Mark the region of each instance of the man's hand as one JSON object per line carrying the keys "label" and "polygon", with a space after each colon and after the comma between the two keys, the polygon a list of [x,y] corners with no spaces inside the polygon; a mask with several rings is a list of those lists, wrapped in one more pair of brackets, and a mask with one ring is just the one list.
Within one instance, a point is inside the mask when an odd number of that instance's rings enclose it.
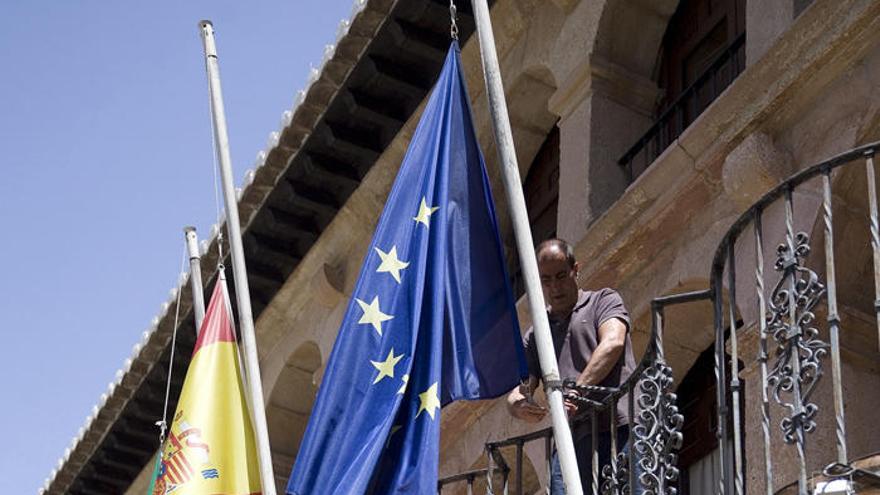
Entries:
{"label": "man's hand", "polygon": [[536,423],[542,420],[547,414],[547,409],[534,402],[531,398],[530,389],[534,388],[531,383],[533,379],[536,386],[538,381],[531,376],[529,385],[522,384],[513,389],[509,394],[507,399],[509,412],[512,416],[530,423]]}
{"label": "man's hand", "polygon": [[567,415],[570,418],[574,417],[578,411],[579,406],[576,400],[579,395],[578,391],[571,390],[565,394],[564,399],[564,404]]}

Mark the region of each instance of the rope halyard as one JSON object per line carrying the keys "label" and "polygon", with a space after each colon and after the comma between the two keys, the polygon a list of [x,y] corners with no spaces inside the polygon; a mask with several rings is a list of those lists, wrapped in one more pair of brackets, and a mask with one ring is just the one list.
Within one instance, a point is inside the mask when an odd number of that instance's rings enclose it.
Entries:
{"label": "rope halyard", "polygon": [[[172,338],[167,376],[162,419],[154,424],[160,428],[159,438],[160,450],[164,443],[168,430],[167,415],[170,398],[170,393],[177,332],[179,321],[180,304],[182,291],[178,285],[176,300],[174,324],[172,332]],[[185,245],[181,262],[180,274],[183,275],[187,256]]]}
{"label": "rope halyard", "polygon": [[[177,328],[178,328],[181,297],[182,292],[181,288],[181,284],[178,284],[176,298],[175,315],[172,333],[172,339],[166,383],[166,388],[163,409],[162,419],[154,423],[159,429],[159,446],[153,471],[147,493],[147,495],[152,495],[154,492],[155,485],[161,470],[163,451],[168,429],[167,417],[168,407],[170,399],[170,391],[176,342]],[[185,243],[181,263],[179,280],[183,280],[184,271],[187,258],[187,251]]]}
{"label": "rope halyard", "polygon": [[[218,177],[218,171],[219,167],[217,146],[215,137],[216,135],[216,129],[213,119],[209,119],[210,121],[212,133],[211,137],[212,153],[212,168],[214,196],[215,202],[215,207],[217,222],[218,270],[223,270],[223,233],[221,225],[222,213],[220,198],[220,185]],[[213,90],[209,83],[208,92],[209,108],[211,108],[211,103],[213,100]]]}

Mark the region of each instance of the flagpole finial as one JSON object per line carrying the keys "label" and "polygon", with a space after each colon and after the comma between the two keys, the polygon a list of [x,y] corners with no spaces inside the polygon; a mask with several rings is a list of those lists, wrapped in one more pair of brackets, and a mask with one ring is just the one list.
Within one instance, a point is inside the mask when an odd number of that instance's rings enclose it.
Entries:
{"label": "flagpole finial", "polygon": [[204,48],[206,57],[217,57],[216,46],[213,38],[214,34],[213,23],[209,20],[201,20],[198,24],[200,34],[204,44]]}

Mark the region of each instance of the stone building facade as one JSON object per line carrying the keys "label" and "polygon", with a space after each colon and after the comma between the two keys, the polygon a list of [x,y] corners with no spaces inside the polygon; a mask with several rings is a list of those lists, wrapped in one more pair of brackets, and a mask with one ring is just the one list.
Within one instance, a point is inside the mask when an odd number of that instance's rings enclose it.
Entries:
{"label": "stone building facade", "polygon": [[[647,349],[652,328],[652,301],[657,297],[718,287],[725,319],[721,345],[738,379],[742,434],[719,442],[713,352],[717,355],[718,322],[709,299],[669,307],[664,314],[663,346],[684,420],[679,462],[681,493],[717,493],[719,450],[726,450],[728,462],[741,442],[739,463],[729,473],[742,472],[742,489],[749,493],[766,493],[765,449],[762,440],[761,303],[755,292],[755,240],[746,233],[736,241],[737,256],[731,265],[722,255],[723,284],[712,282],[713,262],[729,228],[763,196],[791,176],[827,158],[880,139],[880,2],[873,0],[495,0],[491,12],[520,167],[536,238],[554,234],[571,242],[583,266],[580,282],[583,288],[614,287],[621,292],[633,316],[636,359]],[[324,369],[370,238],[419,115],[433,73],[414,61],[413,76],[387,71],[372,50],[420,43],[443,53],[444,2],[428,2],[433,10],[421,10],[411,0],[360,1],[335,46],[248,176],[240,201],[246,235],[252,236],[248,262],[263,267],[286,249],[299,249],[295,262],[272,280],[250,284],[261,292],[256,330],[277,485],[283,491]],[[841,370],[833,374],[830,353],[821,358],[824,373],[811,396],[819,408],[815,431],[806,434],[805,463],[811,485],[821,481],[820,470],[837,459],[833,377],[841,378],[848,460],[869,471],[880,468],[870,455],[880,450],[880,431],[874,419],[880,407],[880,378],[873,261],[864,159],[831,173]],[[166,307],[45,486],[46,493],[143,493],[151,466],[145,461],[120,484],[100,479],[116,430],[136,427],[124,422],[167,361],[171,307]],[[486,466],[485,443],[527,433],[535,429],[508,416],[503,400],[451,404],[442,411],[441,477]],[[302,221],[319,224],[309,238],[273,242],[257,231],[276,194],[300,195],[321,204],[298,187],[311,175],[331,185],[337,206],[329,210],[316,203]],[[506,211],[483,81],[477,36],[465,36],[461,52],[479,137],[496,192],[497,211]],[[800,184],[793,192],[793,229],[810,233],[814,251],[805,262],[827,283],[823,243],[823,190],[820,178]],[[772,400],[769,408],[773,491],[796,490],[799,469],[796,446],[783,443],[779,423],[787,412]],[[366,64],[377,74],[421,89],[405,94],[413,102],[393,112],[364,98],[357,84]],[[340,149],[372,156],[350,176],[309,162],[309,141],[325,135]],[[776,245],[786,239],[784,199],[763,210],[766,297],[779,276],[773,267]],[[352,120],[397,122],[371,146],[338,130],[331,118],[341,102]],[[546,484],[545,446],[534,442],[523,445],[523,492],[538,493]],[[815,308],[821,340],[829,342],[828,307],[824,302]],[[518,270],[508,219],[501,218],[512,274]],[[215,237],[205,251],[206,265],[217,258]],[[467,6],[461,6],[464,33],[471,34]],[[283,212],[272,210],[279,229],[284,229]],[[466,492],[460,484],[448,486],[449,493]],[[410,55],[431,51],[408,45]],[[521,321],[530,321],[521,299]]]}

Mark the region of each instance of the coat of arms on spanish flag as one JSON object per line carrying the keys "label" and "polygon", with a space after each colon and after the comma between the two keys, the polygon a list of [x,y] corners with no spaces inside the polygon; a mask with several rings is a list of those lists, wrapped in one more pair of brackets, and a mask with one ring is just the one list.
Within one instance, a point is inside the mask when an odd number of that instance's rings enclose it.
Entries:
{"label": "coat of arms on spanish flag", "polygon": [[152,495],[259,495],[261,491],[258,461],[252,424],[244,393],[239,357],[225,280],[221,272],[199,333],[192,358],[163,450],[161,462]]}

